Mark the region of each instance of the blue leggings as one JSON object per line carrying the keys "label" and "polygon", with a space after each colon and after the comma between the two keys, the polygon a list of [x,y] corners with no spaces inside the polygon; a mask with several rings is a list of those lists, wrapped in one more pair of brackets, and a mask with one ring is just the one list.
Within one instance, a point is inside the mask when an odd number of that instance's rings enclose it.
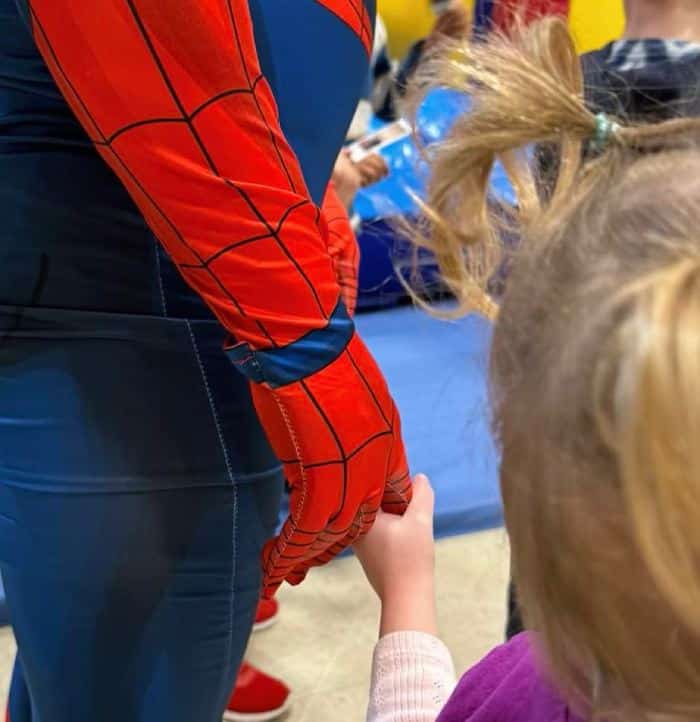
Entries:
{"label": "blue leggings", "polygon": [[213,322],[87,312],[27,310],[0,306],[0,565],[19,651],[9,702],[10,722],[219,722],[248,638],[259,593],[261,545],[274,531],[282,489],[282,475],[255,417],[245,382],[235,374],[221,350],[222,330]]}

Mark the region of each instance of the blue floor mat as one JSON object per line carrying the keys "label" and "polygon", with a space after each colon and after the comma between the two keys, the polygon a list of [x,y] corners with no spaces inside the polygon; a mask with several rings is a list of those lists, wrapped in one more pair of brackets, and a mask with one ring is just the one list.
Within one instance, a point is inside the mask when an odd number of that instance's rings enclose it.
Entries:
{"label": "blue floor mat", "polygon": [[385,374],[402,416],[403,432],[412,473],[422,471],[431,478],[436,494],[436,535],[440,537],[475,531],[503,524],[497,474],[497,455],[490,432],[486,386],[487,355],[490,338],[490,324],[475,315],[459,321],[440,321],[411,306],[358,315],[357,326]]}

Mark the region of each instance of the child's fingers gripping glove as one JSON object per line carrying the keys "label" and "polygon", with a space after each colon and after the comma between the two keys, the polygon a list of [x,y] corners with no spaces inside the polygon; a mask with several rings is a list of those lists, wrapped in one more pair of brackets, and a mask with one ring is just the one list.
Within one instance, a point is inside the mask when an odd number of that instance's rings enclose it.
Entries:
{"label": "child's fingers gripping glove", "polygon": [[267,543],[263,555],[265,595],[272,595],[281,582],[300,583],[310,567],[325,563],[369,530],[380,506],[386,511],[401,514],[410,502],[411,486],[401,435],[399,415],[379,369],[359,337],[354,332],[345,350],[329,365],[307,378],[276,388],[264,383],[251,385],[258,414],[277,454],[283,462],[291,490],[290,513],[278,537]]}
{"label": "child's fingers gripping glove", "polygon": [[353,230],[347,210],[338,195],[332,182],[328,186],[321,208],[321,223],[323,227],[323,232],[327,239],[328,251],[332,261],[335,274],[340,288],[343,301],[350,315],[354,314],[357,302],[360,255],[360,251],[356,236]]}

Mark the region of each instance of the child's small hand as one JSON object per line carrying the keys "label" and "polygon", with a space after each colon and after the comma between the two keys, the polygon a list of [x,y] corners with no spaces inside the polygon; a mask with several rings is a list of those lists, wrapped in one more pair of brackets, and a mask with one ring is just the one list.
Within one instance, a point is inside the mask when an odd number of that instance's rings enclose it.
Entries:
{"label": "child's small hand", "polygon": [[434,590],[434,549],[433,526],[434,496],[430,483],[424,475],[417,475],[413,485],[413,498],[405,515],[401,517],[381,512],[369,533],[355,545],[355,551],[372,586],[382,602],[382,634],[405,630],[422,631],[432,634],[436,633]]}

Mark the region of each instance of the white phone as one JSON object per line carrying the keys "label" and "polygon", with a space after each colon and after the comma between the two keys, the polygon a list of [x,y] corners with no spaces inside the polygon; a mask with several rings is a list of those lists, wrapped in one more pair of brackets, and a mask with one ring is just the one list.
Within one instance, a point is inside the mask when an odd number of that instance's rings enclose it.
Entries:
{"label": "white phone", "polygon": [[439,15],[446,11],[451,4],[452,4],[451,0],[432,0],[432,8],[436,15]]}
{"label": "white phone", "polygon": [[409,136],[411,132],[411,127],[407,121],[401,119],[385,126],[376,132],[366,135],[350,145],[348,149],[350,158],[355,163],[360,162],[370,154],[379,152],[384,148],[392,144]]}

